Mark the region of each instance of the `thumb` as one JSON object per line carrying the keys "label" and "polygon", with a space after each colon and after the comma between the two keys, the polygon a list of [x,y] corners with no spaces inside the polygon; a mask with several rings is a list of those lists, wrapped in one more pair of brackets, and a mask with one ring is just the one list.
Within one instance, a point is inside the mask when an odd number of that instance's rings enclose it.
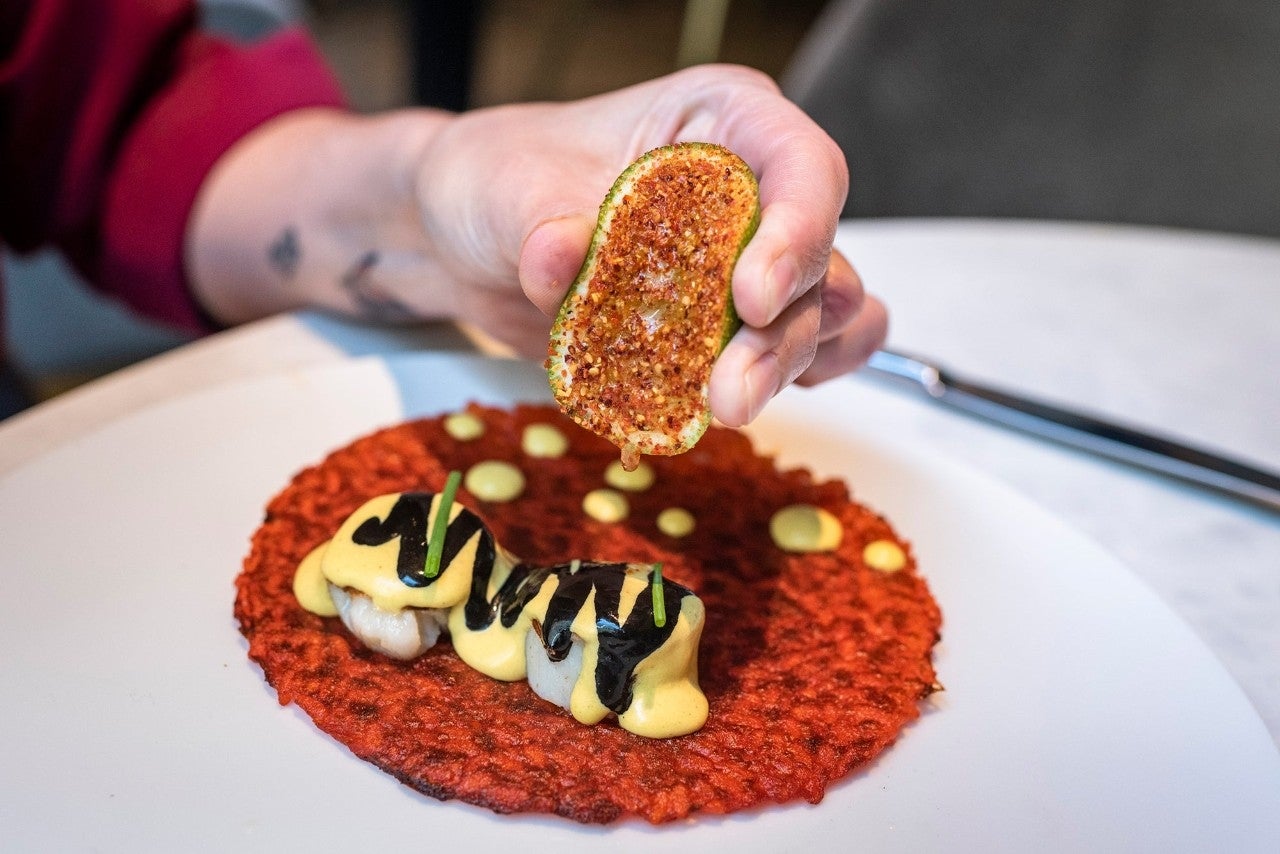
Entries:
{"label": "thumb", "polygon": [[518,276],[521,287],[530,301],[547,315],[554,315],[563,300],[568,288],[578,273],[584,261],[595,225],[595,219],[579,214],[573,214],[545,221],[534,227],[523,243],[518,264]]}

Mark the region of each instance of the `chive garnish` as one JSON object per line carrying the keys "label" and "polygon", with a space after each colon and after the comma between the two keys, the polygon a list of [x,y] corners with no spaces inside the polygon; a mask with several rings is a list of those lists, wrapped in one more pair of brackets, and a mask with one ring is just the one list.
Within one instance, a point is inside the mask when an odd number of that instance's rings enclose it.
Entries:
{"label": "chive garnish", "polygon": [[663,628],[666,622],[665,603],[663,588],[662,563],[656,563],[653,570],[651,590],[655,627]]}
{"label": "chive garnish", "polygon": [[440,500],[430,535],[425,562],[424,572],[425,578],[435,578],[439,573],[444,541],[448,526],[451,507],[461,482],[461,473],[455,470],[449,474],[444,488],[440,496]]}

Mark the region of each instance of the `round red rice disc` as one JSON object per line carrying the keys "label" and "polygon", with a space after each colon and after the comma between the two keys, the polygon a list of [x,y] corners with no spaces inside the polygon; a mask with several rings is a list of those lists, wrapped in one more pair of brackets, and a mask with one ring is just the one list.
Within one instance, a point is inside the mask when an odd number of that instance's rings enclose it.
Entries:
{"label": "round red rice disc", "polygon": [[[631,514],[617,524],[594,521],[581,511],[584,494],[604,485],[604,471],[618,456],[614,445],[581,429],[550,406],[523,406],[508,410],[471,406],[486,428],[480,439],[458,442],[444,430],[443,416],[407,423],[363,437],[299,474],[269,505],[237,582],[236,614],[255,660],[283,703],[297,703],[323,731],[411,787],[439,799],[457,798],[501,812],[545,812],[596,824],[636,815],[658,824],[696,813],[726,813],[772,802],[820,801],[827,786],[879,754],[919,712],[918,705],[937,686],[930,653],[939,636],[941,613],[916,569],[910,549],[881,517],[852,500],[843,482],[817,482],[804,470],[780,471],[739,433],[713,427],[687,455],[646,459],[657,474],[651,489],[627,494]],[[448,474],[489,458],[512,462],[526,474],[526,491],[510,503],[486,503],[461,490],[458,498],[485,519],[500,544],[524,559],[551,563],[581,559],[664,562],[664,575],[695,590],[707,606],[698,672],[711,709],[707,726],[690,736],[653,740],[625,732],[612,721],[589,727],[534,695],[525,682],[495,682],[463,664],[445,639],[413,662],[398,662],[366,649],[334,618],[320,618],[301,609],[290,590],[295,568],[312,548],[330,537],[345,518],[373,495],[412,490],[440,491]],[[772,542],[767,523],[777,509],[797,502],[818,505],[836,516],[843,526],[843,542],[833,553],[785,554]],[[568,437],[571,449],[559,459],[531,458],[521,450],[522,429],[530,423],[552,423]],[[907,554],[907,567],[889,574],[864,565],[863,548],[874,540],[892,540]],[[697,527],[691,535],[675,539],[659,532],[655,520],[663,509],[679,506],[693,513]]]}

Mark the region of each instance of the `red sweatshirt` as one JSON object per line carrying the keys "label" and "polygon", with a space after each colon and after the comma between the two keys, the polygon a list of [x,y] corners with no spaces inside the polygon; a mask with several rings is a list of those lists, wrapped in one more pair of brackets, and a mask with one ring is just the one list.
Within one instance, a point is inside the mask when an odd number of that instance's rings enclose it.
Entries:
{"label": "red sweatshirt", "polygon": [[253,46],[237,46],[199,33],[193,0],[0,0],[0,241],[19,251],[55,244],[92,284],[154,317],[197,332],[208,328],[186,286],[183,258],[184,234],[189,213],[204,176],[232,143],[268,119],[295,107],[342,104],[339,87],[303,34],[291,29]]}

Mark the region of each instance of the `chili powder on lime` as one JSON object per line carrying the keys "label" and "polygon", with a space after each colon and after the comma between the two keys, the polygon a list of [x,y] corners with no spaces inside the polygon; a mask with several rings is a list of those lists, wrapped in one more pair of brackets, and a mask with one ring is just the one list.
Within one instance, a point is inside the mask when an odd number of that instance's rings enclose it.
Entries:
{"label": "chili powder on lime", "polygon": [[654,149],[635,161],[619,177],[604,200],[584,265],[569,289],[552,326],[546,366],[550,385],[559,405],[575,421],[621,448],[624,468],[635,469],[640,454],[669,455],[683,453],[695,444],[710,423],[708,384],[716,358],[740,324],[732,301],[731,280],[736,261],[757,227],[760,215],[758,182],[747,163],[727,149],[710,143],[688,142]]}

